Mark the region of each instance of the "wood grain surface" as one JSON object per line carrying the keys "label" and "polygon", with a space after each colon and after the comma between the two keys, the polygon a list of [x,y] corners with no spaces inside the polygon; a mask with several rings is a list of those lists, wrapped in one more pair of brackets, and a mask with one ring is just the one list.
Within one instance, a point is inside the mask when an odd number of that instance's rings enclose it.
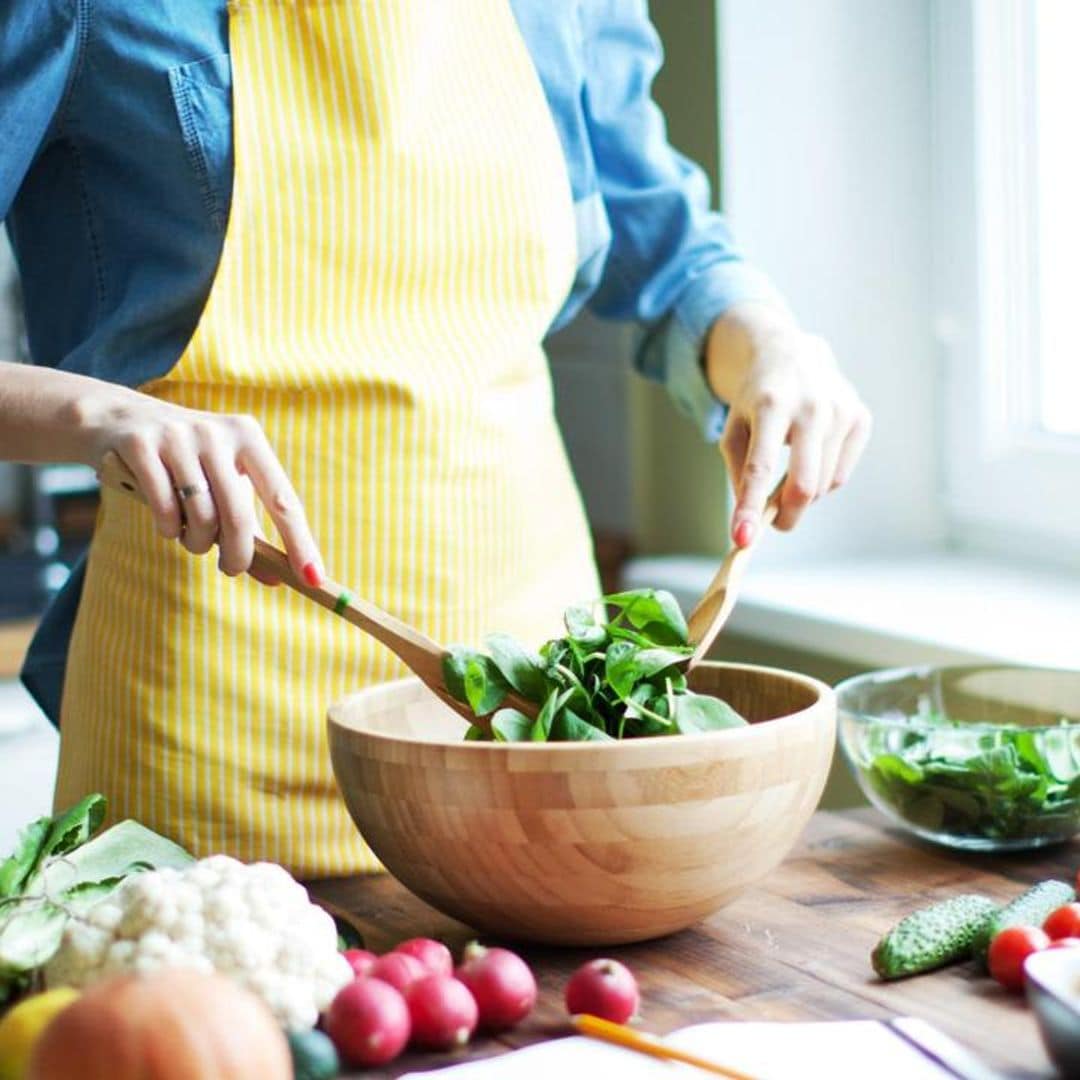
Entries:
{"label": "wood grain surface", "polygon": [[[643,993],[642,1028],[661,1033],[704,1020],[808,1020],[883,1019],[898,1015],[919,1016],[934,1023],[1013,1078],[1045,1078],[1054,1075],[1027,1006],[966,964],[900,982],[882,984],[871,973],[868,954],[881,933],[914,907],[966,891],[981,891],[1004,902],[1030,883],[1052,876],[1073,880],[1080,862],[1080,850],[1075,843],[1035,853],[1003,856],[961,854],[909,840],[871,810],[816,814],[793,853],[761,883],[723,910],[690,929],[657,941],[603,951],[628,963],[639,977]],[[444,939],[455,949],[473,936],[470,930],[430,909],[387,875],[310,883],[313,891],[351,910],[367,930],[367,946],[382,951],[409,936],[426,935]],[[390,1078],[414,1069],[434,1068],[469,1058],[484,1057],[544,1039],[569,1034],[561,995],[569,972],[598,951],[521,946],[538,977],[542,991],[537,1011],[520,1029],[498,1038],[480,1037],[466,1050],[450,1054],[410,1053],[383,1071],[369,1071],[355,1076]]]}
{"label": "wood grain surface", "polygon": [[705,662],[689,675],[693,689],[723,698],[752,722],[722,732],[602,742],[488,743],[463,741],[463,723],[413,679],[368,688],[329,710],[329,740],[334,772],[353,820],[379,860],[409,888],[443,912],[495,935],[513,933],[537,942],[562,945],[626,944],[682,929],[721,907],[769,873],[791,848],[820,799],[835,744],[835,699],[831,688],[804,676],[770,669]]}
{"label": "wood grain surface", "polygon": [[0,624],[0,678],[13,678],[17,676],[37,623],[37,619],[23,619]]}

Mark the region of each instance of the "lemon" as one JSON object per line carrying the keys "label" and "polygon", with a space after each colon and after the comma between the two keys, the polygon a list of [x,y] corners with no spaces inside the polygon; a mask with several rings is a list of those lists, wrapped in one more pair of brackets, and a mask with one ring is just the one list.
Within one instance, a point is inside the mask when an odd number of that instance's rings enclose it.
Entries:
{"label": "lemon", "polygon": [[51,1020],[79,996],[77,991],[68,987],[58,987],[25,999],[0,1018],[0,1080],[24,1080],[34,1046],[42,1033]]}

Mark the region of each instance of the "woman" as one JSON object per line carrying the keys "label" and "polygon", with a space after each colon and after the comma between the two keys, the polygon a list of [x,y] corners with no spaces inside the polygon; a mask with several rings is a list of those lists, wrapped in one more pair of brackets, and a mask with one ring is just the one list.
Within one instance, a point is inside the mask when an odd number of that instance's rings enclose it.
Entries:
{"label": "woman", "polygon": [[736,543],[750,543],[786,442],[792,450],[778,524],[789,529],[810,502],[848,478],[866,439],[869,418],[823,343],[801,332],[762,278],[738,259],[697,170],[667,146],[661,117],[647,95],[660,50],[640,0],[551,5],[535,0],[403,0],[189,3],[92,0],[76,5],[15,5],[0,28],[0,202],[21,268],[34,368],[5,364],[0,375],[0,458],[98,464],[113,451],[136,476],[152,511],[106,492],[89,556],[43,622],[23,677],[63,730],[56,802],[65,805],[90,789],[107,792],[113,817],[135,816],[193,849],[277,860],[303,875],[355,872],[375,865],[335,791],[322,733],[325,706],[348,691],[401,674],[393,656],[296,595],[243,578],[261,524],[278,532],[297,571],[318,583],[327,564],[365,596],[443,641],[475,641],[494,628],[537,642],[556,631],[563,606],[598,591],[584,516],[554,420],[542,336],[588,303],[601,315],[641,320],[650,329],[639,363],[721,442],[739,498],[732,523]]}

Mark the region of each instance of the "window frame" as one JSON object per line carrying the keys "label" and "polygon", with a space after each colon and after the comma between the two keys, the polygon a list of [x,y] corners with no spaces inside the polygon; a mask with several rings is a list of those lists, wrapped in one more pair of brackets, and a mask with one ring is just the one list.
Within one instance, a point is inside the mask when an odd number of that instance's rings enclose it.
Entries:
{"label": "window frame", "polygon": [[943,374],[942,443],[942,485],[951,541],[956,547],[1012,554],[1022,550],[1044,560],[1080,566],[1080,457],[1080,439],[1037,429],[1038,369],[1032,361],[1039,347],[1035,291],[1037,225],[1034,67],[1034,5],[1028,0],[934,0],[932,33],[933,257],[935,328]]}

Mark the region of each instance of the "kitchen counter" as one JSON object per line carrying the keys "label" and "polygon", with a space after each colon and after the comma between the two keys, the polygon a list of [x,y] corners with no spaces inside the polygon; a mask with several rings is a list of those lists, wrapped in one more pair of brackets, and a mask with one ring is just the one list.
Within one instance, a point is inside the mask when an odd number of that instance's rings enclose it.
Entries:
{"label": "kitchen counter", "polygon": [[[518,1030],[497,1038],[478,1038],[468,1049],[454,1054],[407,1054],[385,1070],[354,1075],[393,1078],[405,1072],[498,1053],[567,1032],[561,992],[569,973],[586,959],[603,954],[617,956],[635,971],[642,987],[642,1028],[659,1033],[707,1020],[809,1020],[882,1019],[905,1014],[929,1020],[1013,1078],[1049,1077],[1054,1074],[1040,1041],[1035,1022],[1022,997],[1012,997],[967,963],[896,983],[880,983],[870,970],[869,953],[882,933],[915,907],[964,892],[980,891],[1004,902],[1038,879],[1057,877],[1073,881],[1080,864],[1080,846],[1074,843],[1034,853],[1006,856],[971,855],[910,841],[873,810],[817,813],[790,857],[758,887],[705,922],[666,939],[618,949],[567,950],[524,947],[520,950],[534,967],[541,987],[539,1008]],[[353,912],[367,931],[367,945],[379,952],[408,937],[422,935],[445,939],[455,950],[472,936],[468,929],[430,909],[387,875],[313,883],[312,892]]]}

